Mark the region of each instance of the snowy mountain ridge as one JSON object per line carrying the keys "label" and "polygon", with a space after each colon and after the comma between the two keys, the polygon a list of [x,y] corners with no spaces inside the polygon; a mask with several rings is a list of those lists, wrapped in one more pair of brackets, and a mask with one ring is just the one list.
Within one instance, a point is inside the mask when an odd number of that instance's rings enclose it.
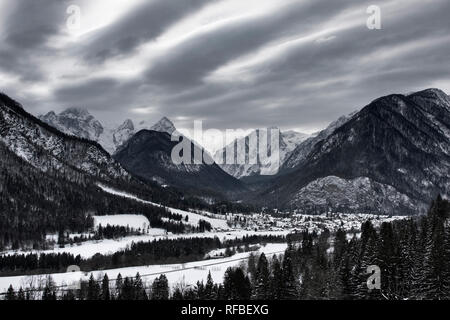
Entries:
{"label": "snowy mountain ridge", "polygon": [[172,134],[176,129],[174,125],[168,118],[164,117],[156,124],[150,125],[144,120],[136,124],[132,120],[126,119],[121,125],[113,124],[103,124],[89,113],[88,109],[78,108],[69,108],[57,114],[53,111],[38,117],[41,120],[63,132],[78,137],[83,138],[97,142],[107,151],[112,155],[127,141],[140,130],[147,129]]}
{"label": "snowy mountain ridge", "polygon": [[[38,169],[45,172],[52,171],[76,171],[104,179],[120,179],[129,177],[128,173],[98,144],[85,139],[65,134],[41,121],[25,111],[21,105],[5,95],[0,94],[0,140],[14,153]],[[96,122],[85,113],[81,112],[77,115],[77,120],[82,118],[84,123],[94,124],[91,128],[96,127]]]}

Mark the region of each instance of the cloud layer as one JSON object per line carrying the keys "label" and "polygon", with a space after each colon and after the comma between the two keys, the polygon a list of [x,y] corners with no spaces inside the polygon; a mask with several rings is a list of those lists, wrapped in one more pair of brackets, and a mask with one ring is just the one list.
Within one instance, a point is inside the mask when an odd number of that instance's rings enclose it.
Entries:
{"label": "cloud layer", "polygon": [[[327,1],[323,0],[184,0],[121,1],[115,0],[78,1],[52,0],[0,0],[0,68],[1,90],[23,102],[26,108],[36,114],[73,106],[88,108],[98,116],[119,122],[126,118],[156,120],[163,115],[171,118],[180,128],[192,126],[193,120],[203,120],[206,128],[255,128],[275,125],[287,129],[295,128],[307,131],[318,130],[341,115],[362,107],[376,97],[395,92],[403,93],[436,86],[450,93],[450,18],[450,2],[446,0],[380,0],[376,3],[358,0]],[[370,30],[366,27],[367,7],[374,4],[381,8],[382,30]],[[67,6],[75,4],[81,8],[81,30],[67,30]]]}

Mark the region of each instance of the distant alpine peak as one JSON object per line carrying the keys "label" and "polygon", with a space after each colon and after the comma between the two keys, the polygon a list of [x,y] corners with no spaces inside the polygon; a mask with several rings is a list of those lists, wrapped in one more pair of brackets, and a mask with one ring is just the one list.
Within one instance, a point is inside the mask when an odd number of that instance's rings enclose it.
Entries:
{"label": "distant alpine peak", "polygon": [[167,117],[163,117],[163,118],[150,128],[150,130],[161,132],[166,132],[169,134],[171,134],[176,131],[176,129],[172,121],[170,121]]}
{"label": "distant alpine peak", "polygon": [[99,141],[99,137],[104,131],[102,124],[93,116],[89,112],[87,109],[75,107],[71,107],[57,114],[52,111],[43,116],[39,116],[39,119],[67,134],[69,134],[94,141]]}
{"label": "distant alpine peak", "polygon": [[77,118],[87,118],[92,116],[86,108],[78,107],[70,107],[60,113],[59,115],[67,116],[71,116],[71,115]]}
{"label": "distant alpine peak", "polygon": [[126,119],[118,128],[117,130],[122,130],[126,129],[134,131],[135,127],[134,129],[134,124],[132,120],[128,119]]}

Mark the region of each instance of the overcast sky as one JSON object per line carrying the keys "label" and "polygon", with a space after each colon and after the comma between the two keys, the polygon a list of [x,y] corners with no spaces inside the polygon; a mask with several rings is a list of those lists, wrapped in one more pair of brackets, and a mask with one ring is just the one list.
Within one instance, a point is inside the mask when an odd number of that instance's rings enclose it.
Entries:
{"label": "overcast sky", "polygon": [[[254,128],[272,126],[309,132],[322,128],[340,116],[361,108],[377,97],[392,93],[405,93],[436,86],[450,93],[450,0],[444,0],[203,0],[72,0],[0,0],[0,90],[21,102],[29,112],[40,114],[52,110],[59,111],[72,106],[86,108],[99,118],[120,122],[127,118],[154,121],[166,115],[180,128],[191,127],[194,120],[203,120],[206,128]],[[369,30],[366,25],[368,5],[377,5],[381,8],[382,30]],[[68,5],[78,5],[81,9],[80,29],[67,28]]]}

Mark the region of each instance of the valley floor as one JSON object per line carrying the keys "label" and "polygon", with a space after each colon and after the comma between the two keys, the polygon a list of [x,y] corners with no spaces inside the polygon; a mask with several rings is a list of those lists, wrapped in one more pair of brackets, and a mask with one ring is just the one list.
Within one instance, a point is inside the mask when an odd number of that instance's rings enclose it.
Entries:
{"label": "valley floor", "polygon": [[[148,219],[140,215],[94,216],[95,229],[100,225],[126,226],[143,231],[141,235],[132,235],[116,239],[91,240],[62,247],[55,245],[53,249],[40,251],[12,250],[1,253],[3,255],[9,255],[25,253],[67,253],[87,259],[97,254],[107,255],[123,250],[134,243],[166,239],[201,238],[217,238],[222,241],[240,239],[246,236],[286,236],[291,233],[304,231],[320,233],[324,229],[335,231],[340,228],[348,232],[348,236],[358,234],[361,223],[367,220],[372,220],[375,225],[379,225],[383,222],[406,218],[362,214],[358,215],[348,214],[337,214],[308,215],[294,214],[289,216],[275,217],[265,214],[242,215],[237,214],[218,217],[208,212],[192,212],[171,208],[167,208],[170,212],[187,217],[190,224],[197,225],[201,219],[210,223],[212,227],[212,232],[176,234],[169,233],[163,229],[150,228]],[[221,283],[225,272],[228,267],[237,266],[246,261],[252,252],[241,252],[228,257],[219,257],[181,264],[157,265],[147,265],[89,272],[57,273],[44,275],[0,277],[0,292],[5,292],[11,284],[16,288],[36,287],[43,286],[48,276],[52,278],[56,285],[63,288],[83,280],[88,280],[92,272],[95,279],[100,279],[106,273],[112,282],[120,273],[122,277],[134,277],[139,272],[143,280],[150,283],[161,274],[165,274],[172,286],[182,283],[186,285],[193,285],[198,281],[205,280],[210,271],[214,282]],[[259,247],[258,252],[271,256],[275,254],[282,254],[287,247],[286,243],[274,243]],[[161,205],[149,202],[129,194],[99,185],[102,190],[119,197],[123,197],[160,207]],[[47,239],[55,241],[56,235],[49,235]]]}

